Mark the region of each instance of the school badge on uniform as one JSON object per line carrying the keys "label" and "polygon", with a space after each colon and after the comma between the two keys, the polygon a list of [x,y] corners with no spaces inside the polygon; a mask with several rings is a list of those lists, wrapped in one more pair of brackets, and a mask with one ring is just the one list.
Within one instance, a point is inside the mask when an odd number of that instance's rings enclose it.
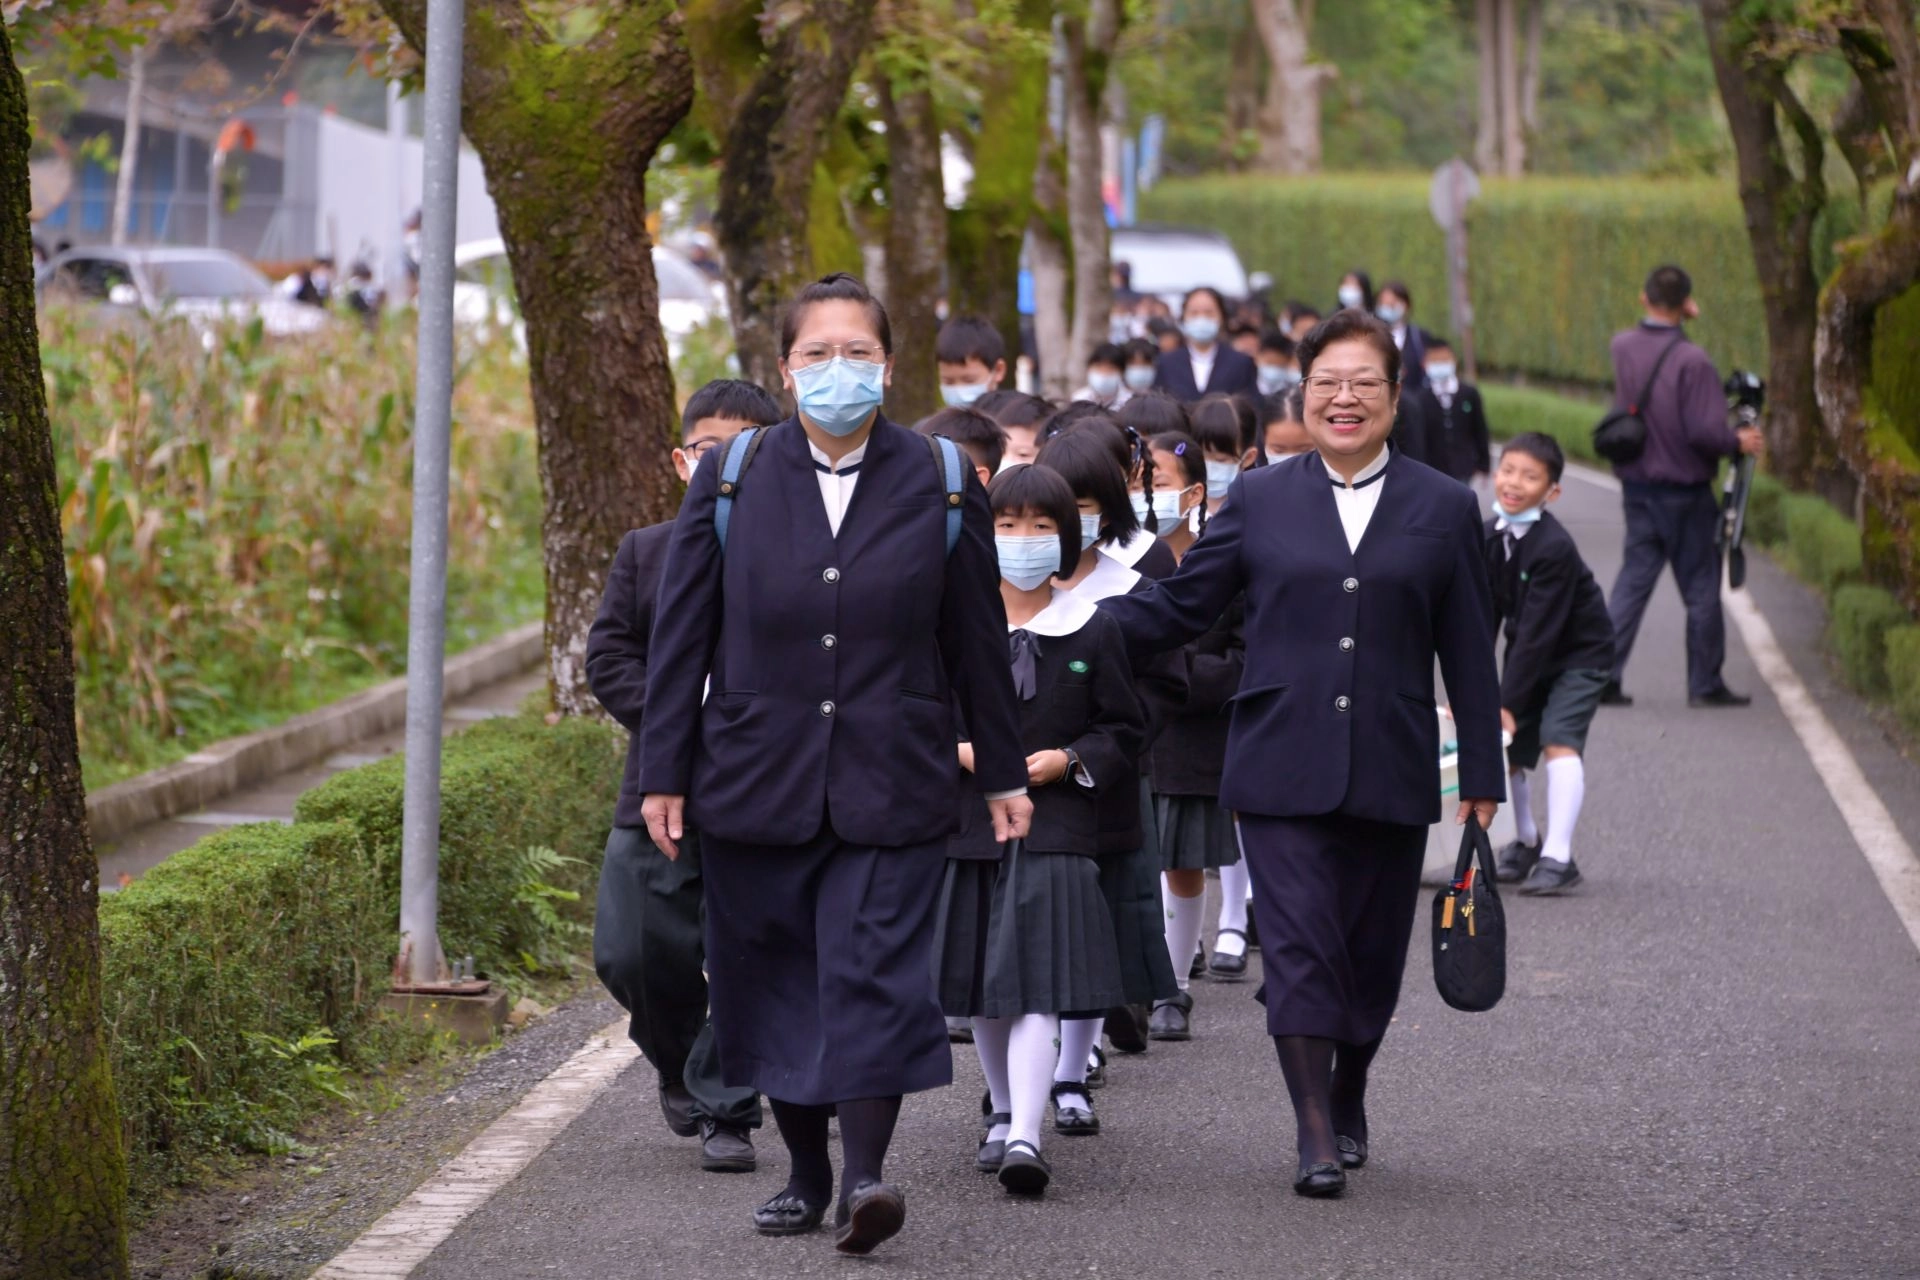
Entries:
{"label": "school badge on uniform", "polygon": [[1086,674],[1089,670],[1089,666],[1085,661],[1076,659],[1069,662],[1068,669],[1072,672],[1078,674]]}

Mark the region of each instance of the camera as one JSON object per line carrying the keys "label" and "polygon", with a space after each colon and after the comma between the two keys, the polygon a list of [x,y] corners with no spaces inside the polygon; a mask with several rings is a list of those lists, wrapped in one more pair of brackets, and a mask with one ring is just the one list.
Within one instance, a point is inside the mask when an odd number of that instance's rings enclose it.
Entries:
{"label": "camera", "polygon": [[1732,409],[1742,425],[1750,425],[1757,421],[1765,401],[1765,383],[1758,375],[1746,370],[1733,370],[1722,386],[1731,404]]}

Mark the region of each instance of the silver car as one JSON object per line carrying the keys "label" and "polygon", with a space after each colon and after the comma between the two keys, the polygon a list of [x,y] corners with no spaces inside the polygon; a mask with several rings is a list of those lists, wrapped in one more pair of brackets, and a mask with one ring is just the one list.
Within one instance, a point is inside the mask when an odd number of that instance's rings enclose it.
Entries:
{"label": "silver car", "polygon": [[260,320],[267,335],[282,337],[315,332],[330,322],[327,311],[277,295],[267,278],[242,258],[223,250],[183,248],[96,247],[70,249],[52,258],[36,277],[42,296],[102,307],[111,318],[136,315],[183,318],[198,331],[209,332],[219,322]]}

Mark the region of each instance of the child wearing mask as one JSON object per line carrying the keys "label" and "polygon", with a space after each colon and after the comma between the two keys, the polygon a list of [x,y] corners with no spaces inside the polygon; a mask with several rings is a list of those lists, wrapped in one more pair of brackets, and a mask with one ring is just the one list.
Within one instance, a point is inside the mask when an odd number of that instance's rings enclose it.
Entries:
{"label": "child wearing mask", "polygon": [[943,402],[950,407],[970,407],[984,395],[998,388],[1007,373],[1005,342],[992,323],[977,317],[956,317],[944,321],[936,337],[936,354]]}
{"label": "child wearing mask", "polygon": [[1269,396],[1287,391],[1301,382],[1293,339],[1277,329],[1268,329],[1261,337],[1256,357],[1256,383],[1259,394]]}
{"label": "child wearing mask", "polygon": [[1192,408],[1191,433],[1202,449],[1206,474],[1206,513],[1211,514],[1217,510],[1243,463],[1243,439],[1253,434],[1251,421],[1254,416],[1250,409],[1235,397],[1211,395]]}
{"label": "child wearing mask", "polygon": [[1002,428],[1005,438],[1002,467],[1033,461],[1039,447],[1042,423],[1055,412],[1053,406],[1039,397],[1012,390],[994,390],[977,400],[972,407],[990,417]]}
{"label": "child wearing mask", "polygon": [[1116,409],[1125,403],[1132,395],[1124,381],[1125,354],[1119,345],[1110,342],[1097,345],[1088,360],[1086,385],[1074,393],[1073,399],[1078,402],[1088,402],[1107,409]]}
{"label": "child wearing mask", "polygon": [[1491,472],[1490,429],[1481,395],[1476,387],[1460,380],[1454,353],[1446,338],[1427,334],[1425,357],[1428,433],[1434,455],[1432,465],[1466,484]]}
{"label": "child wearing mask", "polygon": [[[1074,573],[1083,554],[1079,514],[1067,481],[1043,467],[1018,464],[999,475],[989,489],[1012,665],[1034,812],[1027,838],[997,844],[978,789],[963,790],[962,828],[950,842],[934,946],[940,1002],[948,1015],[972,1018],[976,1048],[988,1086],[988,1115],[974,1163],[1012,1194],[1040,1195],[1051,1181],[1051,1167],[1040,1152],[1040,1133],[1054,1081],[1061,1018],[1096,1018],[1124,996],[1114,928],[1096,868],[1101,794],[1130,784],[1147,727],[1118,630],[1090,601],[1058,587],[1059,577]],[[959,744],[959,767],[970,775],[973,763],[970,743]]]}
{"label": "child wearing mask", "polygon": [[1376,316],[1390,327],[1395,343],[1402,355],[1402,393],[1422,391],[1426,384],[1425,355],[1427,334],[1410,320],[1411,296],[1408,286],[1401,280],[1391,280],[1381,286],[1374,309]]}
{"label": "child wearing mask", "polygon": [[1367,272],[1356,269],[1347,272],[1341,277],[1337,290],[1337,309],[1356,309],[1373,311],[1376,301],[1371,280]]}
{"label": "child wearing mask", "polygon": [[1138,395],[1154,387],[1159,350],[1154,343],[1142,338],[1135,338],[1122,346],[1123,358],[1122,378],[1129,395]]}
{"label": "child wearing mask", "polygon": [[1267,397],[1262,404],[1262,442],[1265,465],[1274,465],[1293,455],[1310,451],[1314,448],[1303,421],[1302,393],[1297,387],[1284,393]]}

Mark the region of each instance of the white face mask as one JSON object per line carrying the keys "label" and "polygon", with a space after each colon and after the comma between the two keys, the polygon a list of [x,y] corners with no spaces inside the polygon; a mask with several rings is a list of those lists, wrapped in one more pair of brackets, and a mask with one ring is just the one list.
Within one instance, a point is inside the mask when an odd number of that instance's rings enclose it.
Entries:
{"label": "white face mask", "polygon": [[1084,551],[1093,546],[1102,535],[1102,516],[1097,513],[1080,513],[1081,531],[1081,546]]}
{"label": "white face mask", "polygon": [[1338,298],[1342,308],[1358,308],[1364,303],[1364,295],[1362,289],[1353,283],[1339,286],[1338,293]]}
{"label": "white face mask", "polygon": [[1207,475],[1206,492],[1209,499],[1219,499],[1225,497],[1232,482],[1239,472],[1238,462],[1209,460],[1205,463]]}
{"label": "white face mask", "polygon": [[1155,491],[1151,496],[1141,493],[1134,493],[1130,495],[1137,516],[1144,524],[1150,512],[1157,518],[1158,532],[1163,533],[1170,531],[1181,517],[1180,504],[1183,494],[1191,490],[1190,485],[1188,490],[1173,491],[1169,490]]}
{"label": "white face mask", "polygon": [[1126,384],[1133,391],[1145,391],[1153,386],[1156,378],[1156,370],[1152,365],[1129,365],[1124,371],[1123,377]]}
{"label": "white face mask", "polygon": [[1452,362],[1443,362],[1437,361],[1426,365],[1427,375],[1432,382],[1442,384],[1451,382],[1456,376],[1456,365]]}
{"label": "white face mask", "polygon": [[941,386],[941,392],[944,403],[949,407],[969,407],[989,391],[988,383],[972,383],[970,384],[950,384]]}
{"label": "white face mask", "polygon": [[1262,394],[1272,395],[1291,388],[1299,382],[1300,374],[1296,368],[1283,365],[1263,364],[1258,366],[1256,377],[1258,388]]}
{"label": "white face mask", "polygon": [[1100,372],[1090,372],[1088,376],[1088,388],[1096,397],[1109,398],[1118,394],[1122,381],[1120,373]]}

